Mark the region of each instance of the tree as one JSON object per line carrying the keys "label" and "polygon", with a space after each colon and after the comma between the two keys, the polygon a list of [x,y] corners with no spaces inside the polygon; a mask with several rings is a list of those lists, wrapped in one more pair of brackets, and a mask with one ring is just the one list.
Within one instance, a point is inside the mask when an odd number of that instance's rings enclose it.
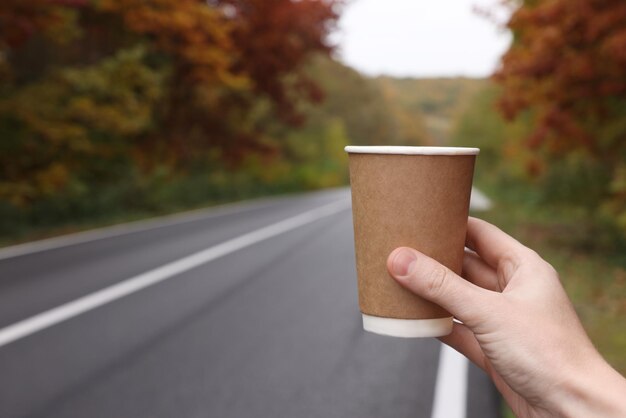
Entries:
{"label": "tree", "polygon": [[141,47],[128,50],[123,50],[95,65],[81,68],[66,68],[17,90],[8,100],[0,100],[0,130],[2,138],[0,145],[0,197],[7,198],[16,205],[22,206],[40,197],[52,195],[70,187],[94,186],[108,180],[121,180],[127,170],[120,170],[119,163],[130,164],[134,143],[128,139],[152,129],[156,105],[163,95],[162,81],[165,75],[144,65],[145,51]]}
{"label": "tree", "polygon": [[[508,2],[517,6],[506,26],[513,32],[513,42],[494,78],[504,88],[498,104],[503,115],[510,119],[529,111],[534,121],[534,127],[526,142],[527,146],[533,150],[538,175],[548,170],[553,162],[566,159],[583,161],[598,166],[608,176],[602,193],[606,198],[603,208],[619,215],[626,227],[626,2],[619,0],[527,0],[520,2]],[[571,193],[582,193],[574,188]]]}
{"label": "tree", "polygon": [[338,2],[333,0],[225,0],[208,2],[196,0],[101,0],[100,5],[103,11],[120,15],[129,30],[149,37],[157,50],[173,58],[173,70],[165,106],[167,152],[185,158],[208,147],[221,150],[226,158],[236,160],[252,150],[263,149],[262,135],[263,125],[256,120],[248,120],[260,97],[268,99],[272,105],[271,116],[277,116],[285,123],[294,126],[302,125],[302,115],[296,111],[295,103],[301,96],[317,102],[323,97],[321,91],[305,74],[302,69],[305,59],[314,53],[330,53],[331,48],[326,38],[337,17],[336,9]]}
{"label": "tree", "polygon": [[325,92],[325,98],[323,103],[305,107],[307,123],[311,122],[321,125],[334,118],[342,119],[348,137],[352,144],[369,145],[385,144],[394,145],[415,145],[428,143],[428,136],[419,112],[409,110],[400,104],[396,95],[398,91],[392,86],[385,83],[380,79],[368,79],[353,69],[324,56],[316,56],[307,67],[308,76]]}
{"label": "tree", "polygon": [[338,0],[7,0],[0,3],[0,131],[0,198],[24,206],[48,195],[70,190],[83,190],[98,184],[118,181],[122,172],[149,172],[165,165],[173,172],[184,172],[190,165],[208,155],[219,155],[234,165],[252,152],[269,152],[276,144],[266,141],[265,129],[278,117],[284,124],[295,126],[303,122],[296,105],[302,99],[313,101],[321,99],[321,91],[301,69],[307,57],[315,53],[329,54],[332,49],[326,38],[336,19]]}

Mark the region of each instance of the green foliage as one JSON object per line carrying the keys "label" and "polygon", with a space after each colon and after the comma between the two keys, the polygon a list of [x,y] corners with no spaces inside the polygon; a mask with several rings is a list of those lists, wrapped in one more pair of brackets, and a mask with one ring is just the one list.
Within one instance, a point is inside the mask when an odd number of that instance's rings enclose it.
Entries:
{"label": "green foliage", "polygon": [[626,168],[626,82],[626,3],[621,0],[594,1],[584,0],[573,2],[566,0],[535,0],[503,3],[515,6],[507,25],[514,35],[514,40],[493,79],[503,88],[497,104],[501,112],[508,120],[530,112],[534,115],[523,140],[528,156],[526,163],[530,175],[536,177],[545,198],[579,207],[594,208],[592,216],[609,218],[626,233],[626,186],[623,175]]}
{"label": "green foliage", "polygon": [[316,56],[308,68],[308,73],[320,86],[325,93],[325,101],[319,105],[314,107],[309,106],[306,110],[307,118],[315,123],[327,118],[339,118],[343,121],[350,143],[361,145],[378,145],[383,144],[406,145],[420,145],[428,142],[428,134],[423,124],[419,113],[411,113],[409,117],[407,110],[397,102],[397,98],[389,94],[377,80],[367,79],[354,70],[326,57]]}
{"label": "green foliage", "polygon": [[128,164],[131,147],[130,137],[147,133],[152,128],[155,105],[162,96],[164,72],[148,67],[145,63],[145,50],[141,46],[128,50],[123,50],[93,66],[57,70],[38,82],[15,88],[12,94],[0,101],[0,132],[4,132],[0,156],[0,198],[18,206],[23,206],[66,189],[82,189],[92,184],[110,179],[119,180],[118,171],[120,164]]}
{"label": "green foliage", "polygon": [[494,110],[496,102],[500,94],[499,87],[489,84],[485,89],[479,92],[472,101],[472,105],[455,121],[451,141],[456,146],[477,146],[482,148],[476,173],[476,181],[486,190],[509,201],[525,206],[530,210],[549,207],[556,211],[581,214],[599,225],[615,224],[615,218],[602,205],[610,197],[606,187],[614,178],[610,167],[601,160],[592,158],[584,152],[571,152],[555,160],[551,160],[539,150],[530,149],[527,145],[526,138],[533,128],[535,121],[534,117],[529,111],[513,121],[507,121]]}
{"label": "green foliage", "polygon": [[[0,4],[0,208],[0,235],[16,234],[21,229],[117,217],[124,212],[151,213],[272,192],[339,185],[345,182],[345,156],[336,154],[349,142],[343,118],[319,116],[298,133],[307,113],[314,119],[312,102],[319,102],[320,88],[304,70],[304,65],[313,54],[329,54],[327,35],[337,17],[335,1],[254,0],[202,2],[195,0],[115,0],[29,1],[9,0]],[[296,137],[309,152],[296,155],[292,146]],[[338,64],[328,76],[330,80],[344,68]]]}
{"label": "green foliage", "polygon": [[403,110],[405,117],[410,117],[428,133],[430,143],[443,145],[447,144],[450,135],[451,121],[458,117],[472,99],[475,94],[485,86],[487,80],[466,78],[423,78],[425,79],[379,77],[377,80],[382,89],[387,92],[390,102],[395,103],[396,107]]}
{"label": "green foliage", "polygon": [[426,115],[436,115],[440,117],[452,118],[458,114],[472,97],[487,84],[487,80],[461,77],[455,78],[402,78],[380,77],[377,79],[381,84],[390,86],[396,92],[399,104],[410,111]]}
{"label": "green foliage", "polygon": [[498,93],[494,87],[490,86],[475,95],[472,99],[472,106],[467,108],[459,117],[453,129],[451,141],[454,145],[461,146],[475,146],[481,149],[480,157],[481,161],[490,166],[498,162],[499,157],[499,151],[502,147],[502,139],[506,137],[507,124],[495,113],[493,104]]}
{"label": "green foliage", "polygon": [[495,110],[495,102],[500,93],[498,87],[487,83],[483,83],[483,88],[475,93],[468,101],[471,105],[466,106],[452,123],[450,143],[456,146],[472,146],[480,148],[480,161],[476,175],[479,180],[490,180],[482,177],[488,177],[494,180],[504,181],[511,178],[520,181],[527,181],[524,156],[527,152],[521,143],[521,139],[529,129],[530,117],[520,118],[514,122],[506,122]]}
{"label": "green foliage", "polygon": [[[516,207],[517,215],[509,211],[507,215],[513,218],[520,218],[525,214],[553,226],[548,229],[554,233],[549,244],[555,247],[563,246],[609,256],[614,262],[626,264],[626,259],[620,256],[626,246],[626,239],[615,226],[619,220],[604,206],[609,198],[607,187],[613,179],[612,167],[582,151],[570,152],[559,159],[551,160],[539,150],[530,149],[527,145],[526,138],[537,120],[532,113],[528,112],[513,121],[507,121],[493,109],[500,94],[500,87],[489,84],[484,90],[480,91],[455,123],[451,140],[452,144],[462,146],[477,146],[481,148],[475,175],[475,181],[478,187],[504,204]],[[506,217],[498,222],[510,223]]]}
{"label": "green foliage", "polygon": [[343,148],[350,143],[342,120],[338,118],[328,117],[323,124],[314,125],[310,124],[304,131],[290,133],[286,139],[285,153],[289,155],[288,162],[288,175],[294,177],[294,181],[307,189],[329,187],[341,185],[347,183],[347,156]]}
{"label": "green foliage", "polygon": [[[317,105],[300,100],[299,111],[306,116],[306,123],[296,129],[281,124],[272,116],[271,105],[266,99],[257,98],[251,111],[230,122],[242,132],[254,131],[258,125],[264,126],[264,134],[258,139],[265,147],[258,151],[248,150],[234,166],[219,148],[205,151],[201,148],[192,149],[196,156],[183,166],[170,164],[164,151],[170,148],[160,138],[158,117],[162,112],[162,99],[171,76],[171,67],[151,54],[145,46],[137,46],[117,53],[93,65],[58,69],[37,83],[29,83],[15,90],[3,103],[0,121],[0,132],[5,132],[7,140],[0,142],[3,176],[0,188],[3,198],[0,204],[0,236],[17,237],[32,230],[43,230],[66,225],[92,224],[130,217],[162,213],[208,204],[269,194],[343,185],[347,183],[347,157],[343,149],[348,144],[415,143],[427,135],[419,129],[413,138],[399,134],[411,130],[400,126],[402,122],[376,84],[337,62],[318,55],[307,68],[307,75],[325,91],[325,101]],[[19,175],[30,164],[30,176]],[[35,167],[42,171],[35,175]]]}

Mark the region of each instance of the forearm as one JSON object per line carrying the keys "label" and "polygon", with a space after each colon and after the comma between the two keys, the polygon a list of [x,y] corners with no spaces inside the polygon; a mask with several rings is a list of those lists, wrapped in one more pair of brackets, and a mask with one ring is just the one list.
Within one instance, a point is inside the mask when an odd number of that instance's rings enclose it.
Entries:
{"label": "forearm", "polygon": [[590,417],[607,418],[612,417],[621,418],[626,417],[626,379],[605,362],[599,355],[592,369],[588,369],[585,373],[580,373],[564,384],[562,393],[559,400],[556,404],[558,415],[567,418]]}

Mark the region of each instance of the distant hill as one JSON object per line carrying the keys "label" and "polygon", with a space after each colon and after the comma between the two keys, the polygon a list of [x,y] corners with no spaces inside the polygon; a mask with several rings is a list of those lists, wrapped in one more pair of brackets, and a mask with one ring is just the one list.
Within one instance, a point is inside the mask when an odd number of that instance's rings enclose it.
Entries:
{"label": "distant hill", "polygon": [[388,98],[393,97],[393,99],[407,114],[414,115],[422,120],[434,144],[444,145],[448,143],[450,131],[453,122],[461,114],[478,92],[485,88],[490,82],[486,79],[460,77],[456,78],[397,78],[382,76],[373,79],[380,87]]}
{"label": "distant hill", "polygon": [[324,93],[325,100],[320,104],[306,106],[306,115],[310,125],[320,125],[331,119],[339,119],[343,125],[350,143],[361,145],[426,145],[432,143],[431,136],[424,120],[418,112],[409,111],[405,105],[399,100],[394,90],[386,87],[376,79],[368,78],[338,61],[318,56],[308,64],[307,70],[312,80],[316,82]]}

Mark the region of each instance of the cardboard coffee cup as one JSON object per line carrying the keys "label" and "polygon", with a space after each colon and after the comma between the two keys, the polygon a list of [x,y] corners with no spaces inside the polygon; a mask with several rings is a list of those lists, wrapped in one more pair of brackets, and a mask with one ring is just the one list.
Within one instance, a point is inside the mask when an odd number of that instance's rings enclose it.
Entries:
{"label": "cardboard coffee cup", "polygon": [[474,166],[478,148],[379,146],[347,146],[349,161],[357,274],[360,309],[363,315],[363,326],[366,331],[398,337],[435,337],[449,334],[452,329],[452,316],[442,308],[413,294],[399,285],[388,273],[385,261],[395,248],[403,246],[415,248],[433,258],[457,273],[461,271]]}

